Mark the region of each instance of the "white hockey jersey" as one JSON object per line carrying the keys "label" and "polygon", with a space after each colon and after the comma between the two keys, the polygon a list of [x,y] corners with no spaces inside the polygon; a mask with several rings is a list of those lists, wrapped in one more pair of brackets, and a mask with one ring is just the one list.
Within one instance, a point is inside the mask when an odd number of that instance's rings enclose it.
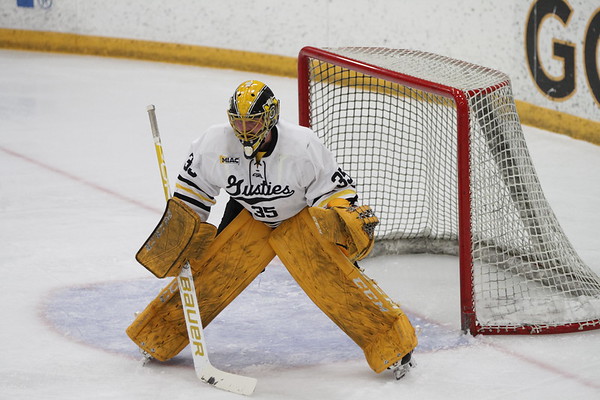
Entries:
{"label": "white hockey jersey", "polygon": [[229,124],[213,125],[200,137],[191,144],[188,159],[179,172],[174,195],[183,200],[200,215],[202,221],[206,221],[220,189],[224,189],[230,197],[236,200],[257,219],[272,227],[295,215],[307,206],[318,206],[323,207],[333,198],[355,199],[357,195],[352,179],[339,167],[333,155],[320,141],[312,130],[279,120],[273,138],[276,142],[273,151],[261,158],[259,162],[254,159],[249,160],[244,157],[243,148]]}

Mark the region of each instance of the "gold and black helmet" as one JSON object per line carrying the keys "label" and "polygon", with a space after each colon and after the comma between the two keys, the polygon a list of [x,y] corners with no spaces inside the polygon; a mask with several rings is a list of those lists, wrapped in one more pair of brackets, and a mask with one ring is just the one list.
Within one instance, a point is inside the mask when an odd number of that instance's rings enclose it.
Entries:
{"label": "gold and black helmet", "polygon": [[247,158],[253,158],[268,132],[277,124],[279,117],[279,101],[268,86],[261,82],[256,80],[249,80],[239,85],[231,98],[228,113],[229,121],[237,137],[244,147],[244,153]]}

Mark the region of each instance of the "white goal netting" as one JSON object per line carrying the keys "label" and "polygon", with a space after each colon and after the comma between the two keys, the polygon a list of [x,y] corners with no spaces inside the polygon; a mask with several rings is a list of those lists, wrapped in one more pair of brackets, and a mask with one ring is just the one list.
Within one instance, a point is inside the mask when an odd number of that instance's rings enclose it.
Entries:
{"label": "white goal netting", "polygon": [[300,87],[307,85],[306,97],[299,100],[307,115],[301,115],[335,154],[341,166],[355,179],[362,203],[371,205],[380,218],[375,253],[408,252],[437,252],[460,255],[463,297],[463,327],[475,333],[540,333],[591,329],[600,327],[600,279],[580,259],[564,234],[542,191],[523,136],[508,77],[503,73],[438,55],[416,51],[379,48],[340,48],[321,50],[299,58],[307,67],[305,78],[300,74]]}

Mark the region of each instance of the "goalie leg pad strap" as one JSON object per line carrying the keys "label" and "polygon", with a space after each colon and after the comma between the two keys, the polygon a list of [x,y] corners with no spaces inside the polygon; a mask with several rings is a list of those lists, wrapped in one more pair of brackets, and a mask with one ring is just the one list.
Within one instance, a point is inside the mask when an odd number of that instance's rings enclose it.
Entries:
{"label": "goalie leg pad strap", "polygon": [[201,257],[216,235],[216,229],[213,225],[201,222],[199,216],[179,199],[173,198],[168,200],[164,214],[157,226],[136,255],[136,260],[152,273],[159,278],[178,275],[186,259],[196,259]]}
{"label": "goalie leg pad strap", "polygon": [[[272,230],[261,222],[255,221],[247,211],[242,211],[215,239],[200,259],[190,261],[193,273],[203,325],[207,325],[232,301],[240,294],[269,263],[275,255],[268,243],[268,237]],[[166,286],[126,330],[127,334],[137,345],[159,361],[165,361],[177,355],[189,342],[177,282],[176,278]]]}
{"label": "goalie leg pad strap", "polygon": [[269,239],[270,244],[290,273],[315,304],[362,349],[371,368],[378,373],[386,369],[416,347],[417,341],[414,329],[404,313],[373,281],[352,264],[336,245],[320,232],[307,208],[275,229]]}

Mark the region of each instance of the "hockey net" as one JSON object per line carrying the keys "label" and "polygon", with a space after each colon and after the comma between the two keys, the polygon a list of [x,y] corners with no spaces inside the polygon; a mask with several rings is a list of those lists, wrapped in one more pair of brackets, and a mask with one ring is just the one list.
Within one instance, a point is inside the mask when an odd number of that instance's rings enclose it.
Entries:
{"label": "hockey net", "polygon": [[557,333],[600,328],[600,279],[578,256],[563,232],[543,193],[529,155],[514,102],[509,78],[501,72],[438,55],[417,51],[380,48],[349,48],[321,49],[306,47],[299,54],[299,92],[300,124],[311,127],[334,153],[342,167],[354,178],[363,203],[371,205],[380,218],[373,254],[415,252],[458,254],[460,259],[462,329],[473,334],[534,333]]}

